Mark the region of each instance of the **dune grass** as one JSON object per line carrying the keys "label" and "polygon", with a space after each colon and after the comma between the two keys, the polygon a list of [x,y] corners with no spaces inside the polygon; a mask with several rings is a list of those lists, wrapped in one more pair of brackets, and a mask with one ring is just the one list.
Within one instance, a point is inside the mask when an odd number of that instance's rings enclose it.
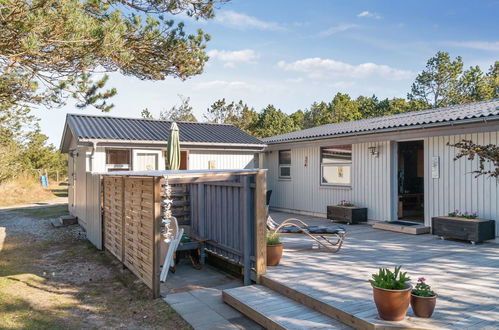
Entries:
{"label": "dune grass", "polygon": [[43,202],[59,197],[67,197],[67,187],[63,185],[59,185],[55,184],[48,188],[43,188],[37,178],[29,175],[22,175],[17,178],[0,184],[0,207],[5,206]]}

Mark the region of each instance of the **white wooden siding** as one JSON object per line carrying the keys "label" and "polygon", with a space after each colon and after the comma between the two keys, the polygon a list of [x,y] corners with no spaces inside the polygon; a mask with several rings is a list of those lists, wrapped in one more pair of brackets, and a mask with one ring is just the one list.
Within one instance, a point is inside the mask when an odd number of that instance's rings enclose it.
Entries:
{"label": "white wooden siding", "polygon": [[101,207],[101,188],[100,175],[88,173],[86,173],[86,199],[85,212],[79,220],[80,224],[83,220],[86,233],[87,239],[95,245],[98,249],[102,249],[102,230]]}
{"label": "white wooden siding", "polygon": [[[369,209],[368,218],[376,220],[388,220],[390,216],[390,159],[389,155],[390,143],[386,141],[355,144],[352,147],[352,187],[324,186],[320,184],[320,145],[311,147],[293,148],[291,154],[292,161],[291,180],[278,179],[278,151],[266,153],[265,161],[268,171],[268,187],[273,190],[271,201],[271,206],[284,209],[304,212],[324,216],[328,205],[334,205],[343,200],[350,200]],[[380,151],[378,157],[370,156],[368,148],[375,145]],[[305,167],[305,157],[309,158]]]}
{"label": "white wooden siding", "polygon": [[[367,207],[369,220],[392,220],[391,209],[397,206],[397,193],[396,174],[390,172],[397,169],[392,163],[390,153],[395,140],[352,144],[352,188],[320,186],[320,148],[325,142],[317,142],[316,146],[299,147],[291,145],[283,145],[282,149],[291,149],[292,166],[291,171],[291,180],[278,179],[278,149],[264,153],[264,167],[268,168],[268,188],[273,190],[270,205],[275,208],[300,213],[325,216],[327,206],[336,204],[343,199],[350,200],[358,205]],[[478,168],[478,160],[470,161],[464,158],[457,161],[453,160],[458,150],[447,145],[466,139],[479,144],[492,144],[499,145],[499,132],[491,132],[420,138],[424,141],[425,155],[425,224],[431,225],[431,217],[445,215],[456,209],[478,213],[479,217],[496,220],[496,236],[499,236],[499,181],[483,176],[476,178],[470,171]],[[440,177],[436,180],[431,178],[431,159],[436,156],[440,158]],[[371,157],[368,148],[375,145],[379,150],[379,157]],[[305,157],[308,157],[308,166],[304,167]]]}
{"label": "white wooden siding", "polygon": [[[456,209],[471,212],[477,212],[479,217],[496,220],[496,236],[499,236],[499,184],[497,180],[483,176],[477,178],[470,172],[478,168],[478,159],[471,161],[465,158],[455,161],[453,160],[459,149],[448,146],[447,143],[454,144],[464,139],[469,140],[481,145],[492,144],[499,145],[499,132],[488,132],[484,133],[466,134],[449,136],[433,137],[425,139],[425,157],[428,161],[424,162],[426,166],[425,189],[425,223],[430,225],[432,216],[445,215]],[[439,156],[440,162],[440,177],[436,179],[431,179],[431,158]]]}
{"label": "white wooden siding", "polygon": [[215,168],[218,169],[243,169],[254,168],[253,164],[254,152],[219,151],[209,151],[189,150],[189,163],[188,170],[209,169],[209,162],[214,160]]}

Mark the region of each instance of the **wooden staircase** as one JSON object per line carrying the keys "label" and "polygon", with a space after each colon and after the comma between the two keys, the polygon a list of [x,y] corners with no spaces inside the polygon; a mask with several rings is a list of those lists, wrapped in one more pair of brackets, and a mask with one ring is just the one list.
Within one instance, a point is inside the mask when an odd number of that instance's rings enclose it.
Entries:
{"label": "wooden staircase", "polygon": [[222,291],[223,301],[267,329],[362,329],[368,330],[375,329],[391,330],[400,329],[435,329],[443,327],[427,323],[427,319],[408,317],[404,321],[396,322],[384,321],[379,318],[376,310],[361,304],[349,312],[335,306],[308,293],[306,288],[287,285],[264,275],[261,278],[261,285],[245,286]]}
{"label": "wooden staircase", "polygon": [[343,324],[330,318],[317,311],[261,285],[251,285],[225,290],[222,293],[224,302],[228,304],[261,325],[267,329],[345,329],[350,328]]}

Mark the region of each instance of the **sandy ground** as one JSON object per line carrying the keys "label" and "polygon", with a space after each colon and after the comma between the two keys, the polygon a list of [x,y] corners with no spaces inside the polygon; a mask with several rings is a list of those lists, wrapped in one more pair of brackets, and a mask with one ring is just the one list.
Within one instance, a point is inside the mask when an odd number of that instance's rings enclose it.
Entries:
{"label": "sandy ground", "polygon": [[138,279],[106,253],[97,250],[89,244],[81,227],[76,225],[54,229],[49,221],[67,212],[63,199],[57,198],[42,206],[34,204],[0,210],[0,329],[34,328],[39,329],[63,328],[68,329],[181,329],[189,327],[170,307],[159,299],[151,300],[149,291]]}

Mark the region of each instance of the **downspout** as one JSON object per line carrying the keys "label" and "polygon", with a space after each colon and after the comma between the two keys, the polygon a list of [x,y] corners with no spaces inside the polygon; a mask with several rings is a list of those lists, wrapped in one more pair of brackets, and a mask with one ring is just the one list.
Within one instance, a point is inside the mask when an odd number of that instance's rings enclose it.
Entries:
{"label": "downspout", "polygon": [[90,172],[93,172],[94,168],[94,156],[98,141],[94,140],[89,141],[92,143],[92,150],[90,156]]}

